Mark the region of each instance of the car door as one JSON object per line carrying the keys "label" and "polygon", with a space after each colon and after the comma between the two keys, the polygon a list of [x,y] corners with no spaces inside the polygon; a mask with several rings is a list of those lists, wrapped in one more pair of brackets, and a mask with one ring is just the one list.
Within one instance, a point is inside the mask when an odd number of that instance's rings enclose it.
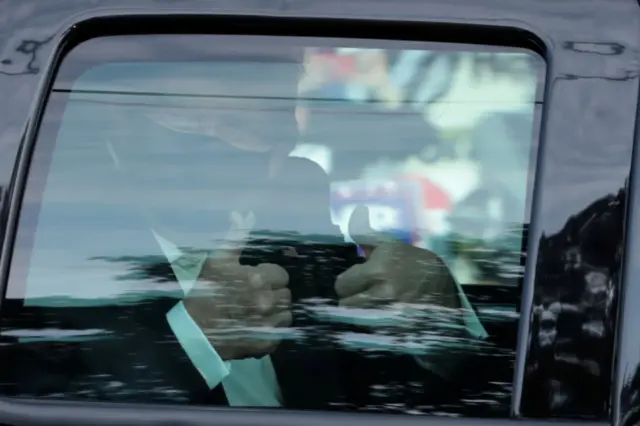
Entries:
{"label": "car door", "polygon": [[[622,258],[633,251],[634,210],[626,226],[627,197],[634,199],[635,173],[630,177],[638,100],[638,4],[632,0],[594,1],[582,6],[567,2],[435,1],[257,2],[56,2],[15,0],[2,4],[0,90],[5,100],[0,117],[0,185],[9,189],[2,199],[2,270],[0,420],[4,424],[278,424],[298,422],[437,422],[454,424],[583,422],[625,424],[634,423],[633,263]],[[387,236],[438,254],[456,281],[458,314],[465,333],[433,335],[423,321],[410,330],[388,325],[389,312],[355,312],[296,291],[304,314],[294,313],[294,329],[277,335],[288,356],[274,354],[271,386],[252,366],[243,380],[211,379],[212,345],[195,353],[190,342],[203,337],[173,324],[170,315],[185,297],[181,271],[163,241],[172,240],[182,248],[212,250],[200,236],[208,233],[217,201],[262,205],[266,233],[322,234],[314,188],[298,174],[277,184],[275,192],[247,192],[236,183],[257,173],[255,163],[230,156],[212,176],[210,163],[221,158],[201,138],[220,139],[260,153],[263,141],[287,139],[277,125],[297,119],[296,145],[288,155],[316,163],[329,177],[326,200],[334,226],[350,241],[349,221],[355,205],[368,205],[372,228]],[[320,263],[293,241],[279,258],[290,276]],[[299,75],[299,93],[292,95],[284,87],[286,73]],[[273,251],[281,244],[272,237],[266,244]],[[444,321],[445,313],[438,312],[427,321]],[[318,256],[333,260],[324,244]],[[339,365],[325,354],[340,352]],[[335,291],[330,279],[322,295]]]}

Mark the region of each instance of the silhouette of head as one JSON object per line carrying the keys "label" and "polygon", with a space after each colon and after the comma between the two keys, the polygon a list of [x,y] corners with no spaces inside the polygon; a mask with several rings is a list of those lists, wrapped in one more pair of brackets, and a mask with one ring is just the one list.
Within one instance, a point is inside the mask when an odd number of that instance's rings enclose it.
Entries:
{"label": "silhouette of head", "polygon": [[162,64],[142,63],[135,65],[142,68],[136,75],[144,75],[137,84],[137,91],[158,92],[164,94],[142,103],[117,109],[114,129],[110,130],[107,145],[136,201],[156,230],[175,240],[175,236],[211,234],[228,226],[229,211],[245,211],[269,198],[269,184],[296,143],[297,129],[295,118],[296,94],[301,65],[296,51],[280,55],[228,54],[207,62]]}

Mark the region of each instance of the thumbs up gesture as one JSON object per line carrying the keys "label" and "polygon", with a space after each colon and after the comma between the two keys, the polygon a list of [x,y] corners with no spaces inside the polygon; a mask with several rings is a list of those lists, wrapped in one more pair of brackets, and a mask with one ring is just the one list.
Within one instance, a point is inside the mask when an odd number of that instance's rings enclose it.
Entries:
{"label": "thumbs up gesture", "polygon": [[371,228],[369,209],[361,204],[352,214],[349,225],[349,234],[364,252],[366,259],[364,263],[353,266],[338,277],[335,284],[340,306],[359,308],[378,308],[396,303],[416,303],[435,304],[449,308],[460,308],[460,302],[454,280],[449,270],[440,258],[432,252],[383,235]]}
{"label": "thumbs up gesture", "polygon": [[240,265],[240,256],[246,245],[248,238],[248,232],[238,214],[231,214],[232,225],[227,236],[221,243],[225,245],[214,252],[205,262],[198,281],[198,286],[184,299],[184,305],[191,317],[202,330],[223,360],[258,358],[273,352],[280,340],[276,332],[278,327],[288,327],[292,320],[290,308],[291,294],[287,287],[289,279],[287,272],[278,265],[265,263],[255,266]]}

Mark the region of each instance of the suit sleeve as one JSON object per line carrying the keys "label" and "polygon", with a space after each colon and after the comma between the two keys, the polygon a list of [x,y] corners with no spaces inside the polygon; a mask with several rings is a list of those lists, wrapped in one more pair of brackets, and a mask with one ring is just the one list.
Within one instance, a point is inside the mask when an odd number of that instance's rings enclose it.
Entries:
{"label": "suit sleeve", "polygon": [[457,344],[466,345],[473,345],[474,340],[479,341],[486,339],[488,335],[484,327],[480,321],[459,283],[454,278],[458,296],[460,300],[462,320],[464,324],[464,332],[459,343],[452,342],[450,345],[445,344],[440,347],[435,347],[427,353],[415,357],[417,362],[421,367],[434,373],[446,379],[451,377],[462,359],[450,356],[449,347]]}

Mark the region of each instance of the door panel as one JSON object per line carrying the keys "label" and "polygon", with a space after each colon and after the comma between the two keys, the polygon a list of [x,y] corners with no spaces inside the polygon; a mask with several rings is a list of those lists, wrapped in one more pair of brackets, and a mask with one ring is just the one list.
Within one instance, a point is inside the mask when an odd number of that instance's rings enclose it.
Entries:
{"label": "door panel", "polygon": [[[521,312],[532,321],[521,321],[513,412],[517,417],[573,417],[606,418],[609,408],[609,392],[604,383],[612,374],[613,334],[617,315],[614,304],[589,306],[589,318],[596,318],[602,333],[584,339],[571,331],[552,346],[569,349],[562,353],[543,351],[538,344],[547,332],[544,313],[554,304],[569,309],[569,315],[559,315],[551,325],[558,333],[581,327],[572,313],[577,300],[589,300],[593,294],[585,290],[594,274],[606,275],[606,291],[611,299],[616,299],[620,266],[618,253],[622,240],[620,210],[624,211],[624,183],[629,174],[637,105],[638,85],[634,53],[638,50],[640,21],[635,0],[593,1],[587,7],[558,2],[553,4],[528,1],[507,4],[493,0],[484,2],[482,7],[468,2],[429,2],[430,8],[410,1],[387,3],[359,1],[347,2],[224,2],[214,6],[197,2],[138,2],[138,6],[154,14],[187,11],[215,15],[240,14],[310,18],[315,16],[410,20],[441,24],[445,22],[494,26],[487,42],[515,23],[539,36],[550,64],[547,76],[547,108],[542,118],[542,141],[529,236],[528,254],[530,271],[525,281]],[[0,16],[6,17],[0,35],[4,53],[0,64],[0,93],[6,102],[0,120],[3,161],[18,159],[22,168],[29,162],[28,152],[18,157],[18,137],[27,118],[33,119],[26,135],[33,138],[40,109],[33,102],[43,81],[50,77],[52,70],[45,65],[75,19],[69,16],[90,17],[109,13],[96,11],[104,4],[118,14],[126,13],[129,2],[58,3],[30,0],[12,0],[0,5]],[[0,408],[3,423],[16,424],[109,424],[161,424],[168,418],[188,424],[210,423],[214,413],[220,421],[262,424],[300,421],[301,414],[280,412],[271,414],[210,410],[171,410],[96,406],[6,401]],[[383,29],[389,34],[424,36],[420,26],[383,23],[325,24],[309,21],[270,20],[234,21],[254,30],[258,22],[271,32],[292,31],[322,36],[337,35],[336,28],[353,29],[366,37]],[[308,415],[307,421],[388,421],[387,416]],[[16,222],[11,221],[1,260],[5,283]],[[464,27],[437,26],[445,41],[464,37]],[[12,171],[1,168],[0,183],[21,189],[25,174],[11,180]],[[575,263],[582,247],[598,247],[603,240],[607,251],[591,252],[592,260]],[[95,21],[77,28],[80,37],[112,26]],[[583,234],[579,224],[589,222],[588,214],[594,214],[598,225]],[[622,339],[620,369],[632,355]],[[404,419],[400,421],[434,421],[455,424],[466,420]],[[11,203],[17,207],[20,194],[14,194]],[[610,225],[613,234],[600,235]],[[576,369],[566,370],[568,362]],[[568,372],[560,378],[557,371]]]}

